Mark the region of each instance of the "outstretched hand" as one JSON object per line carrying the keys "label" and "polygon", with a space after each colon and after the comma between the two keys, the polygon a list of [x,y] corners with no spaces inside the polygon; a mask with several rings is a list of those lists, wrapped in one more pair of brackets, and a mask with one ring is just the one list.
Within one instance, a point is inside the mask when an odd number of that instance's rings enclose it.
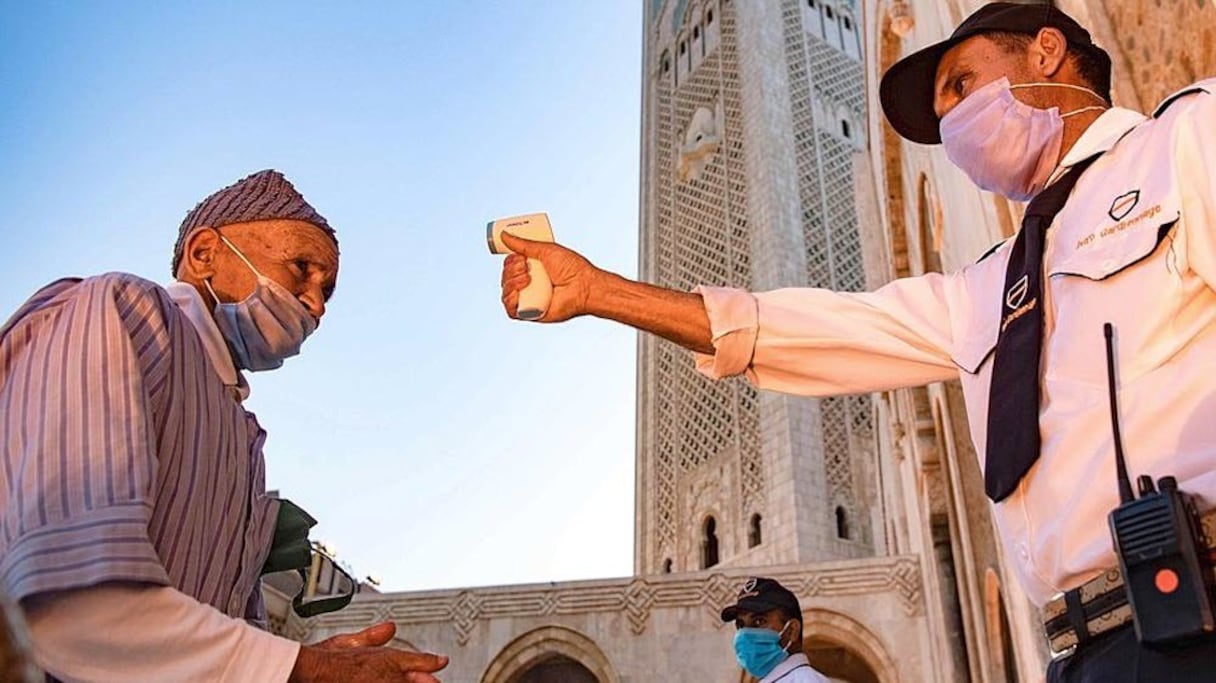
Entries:
{"label": "outstretched hand", "polygon": [[396,626],[390,622],[384,622],[355,633],[338,635],[316,644],[302,646],[290,678],[289,683],[320,683],[352,681],[366,681],[374,683],[440,683],[432,674],[444,668],[448,662],[448,657],[427,653],[406,652],[385,646],[396,634]]}
{"label": "outstretched hand", "polygon": [[502,241],[512,252],[504,261],[501,283],[501,300],[508,316],[518,319],[517,310],[520,292],[530,283],[528,259],[535,259],[541,262],[552,284],[553,290],[547,313],[538,321],[548,323],[564,321],[588,313],[587,303],[592,289],[592,282],[600,271],[581,255],[563,246],[553,243],[531,241],[503,232]]}

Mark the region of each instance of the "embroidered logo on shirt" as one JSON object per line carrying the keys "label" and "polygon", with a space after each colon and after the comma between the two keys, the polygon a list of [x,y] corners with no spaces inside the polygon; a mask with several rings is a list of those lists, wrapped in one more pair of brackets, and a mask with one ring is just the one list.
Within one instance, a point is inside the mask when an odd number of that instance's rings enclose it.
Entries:
{"label": "embroidered logo on shirt", "polygon": [[[1142,227],[1146,221],[1152,220],[1162,213],[1163,209],[1161,204],[1157,204],[1142,211],[1134,217],[1122,220],[1115,224],[1090,233],[1077,241],[1076,246],[1077,251],[1090,246],[1098,240],[1120,234],[1128,230]],[[1134,202],[1127,208],[1128,213],[1135,206]],[[1136,198],[1138,202],[1138,192]],[[1112,211],[1116,208],[1112,206]]]}
{"label": "embroidered logo on shirt", "polygon": [[1139,203],[1140,194],[1140,190],[1133,190],[1117,197],[1112,203],[1108,213],[1113,220],[1120,221],[1128,215],[1135,207]]}

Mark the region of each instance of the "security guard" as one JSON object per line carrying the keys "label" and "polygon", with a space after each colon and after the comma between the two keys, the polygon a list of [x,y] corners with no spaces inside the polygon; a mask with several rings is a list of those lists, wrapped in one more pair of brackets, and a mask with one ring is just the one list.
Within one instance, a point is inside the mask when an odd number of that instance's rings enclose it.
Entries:
{"label": "security guard", "polygon": [[737,661],[744,670],[762,683],[828,683],[828,679],[812,668],[802,646],[803,618],[800,605],[795,595],[774,579],[761,577],[748,578],[740,589],[735,603],[722,610],[721,617],[724,622],[734,622],[736,627],[734,645]]}
{"label": "security guard", "polygon": [[[960,379],[998,530],[1009,561],[1030,598],[1044,608],[1048,635],[1059,656],[1048,671],[1051,681],[1216,681],[1216,640],[1209,635],[1166,647],[1139,642],[1105,517],[1119,505],[1104,334],[1109,324],[1118,409],[1131,476],[1173,477],[1203,513],[1216,505],[1216,140],[1216,80],[1202,81],[1171,96],[1150,116],[1110,106],[1110,59],[1075,21],[1050,5],[988,3],[963,22],[947,40],[910,55],[887,71],[879,88],[884,112],[896,131],[913,142],[938,145],[979,187],[1028,204],[1019,234],[960,272],[900,279],[870,293],[841,293],[807,287],[759,293],[703,286],[690,293],[666,290],[604,272],[562,246],[504,238],[515,254],[504,263],[502,301],[510,316],[528,279],[526,258],[540,259],[555,286],[545,323],[591,314],[652,332],[695,351],[698,369],[713,379],[743,374],[759,388],[815,396],[872,392]],[[1209,554],[1201,533],[1195,552]]]}

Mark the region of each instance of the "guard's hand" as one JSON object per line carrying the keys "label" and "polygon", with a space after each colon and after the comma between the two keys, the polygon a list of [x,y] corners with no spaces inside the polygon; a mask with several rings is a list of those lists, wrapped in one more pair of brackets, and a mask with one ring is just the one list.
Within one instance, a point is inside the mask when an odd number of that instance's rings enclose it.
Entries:
{"label": "guard's hand", "polygon": [[340,634],[314,645],[302,646],[288,683],[337,683],[349,681],[366,681],[374,683],[440,683],[432,674],[444,668],[448,662],[447,657],[428,653],[414,653],[383,647],[395,635],[396,627],[390,622],[385,622],[351,634]]}
{"label": "guard's hand", "polygon": [[501,283],[501,300],[508,316],[516,319],[520,291],[530,283],[527,259],[537,259],[542,263],[554,289],[546,314],[538,321],[548,323],[564,321],[587,313],[587,303],[595,278],[601,272],[581,255],[558,244],[526,240],[504,232],[502,236],[503,243],[513,252],[506,257],[503,267]]}

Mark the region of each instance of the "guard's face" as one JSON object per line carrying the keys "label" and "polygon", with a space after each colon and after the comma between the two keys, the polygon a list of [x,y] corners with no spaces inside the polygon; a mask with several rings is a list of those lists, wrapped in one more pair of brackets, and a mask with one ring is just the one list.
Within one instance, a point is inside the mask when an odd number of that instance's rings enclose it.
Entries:
{"label": "guard's face", "polygon": [[963,41],[945,53],[938,64],[934,90],[934,109],[940,120],[970,93],[1002,77],[1008,77],[1011,83],[1027,82],[1027,60],[1025,56],[1012,53],[985,36],[979,35]]}
{"label": "guard's face", "polygon": [[[250,262],[257,271],[270,278],[294,295],[318,321],[324,315],[326,303],[332,295],[336,284],[339,262],[338,251],[333,241],[324,231],[309,223],[296,220],[273,220],[228,225],[218,229]],[[256,276],[240,258],[218,238],[218,234],[209,230],[209,235],[198,235],[188,241],[186,257],[194,262],[201,253],[211,260],[203,266],[209,270],[211,285],[221,300],[230,302],[243,300],[255,289]]]}

